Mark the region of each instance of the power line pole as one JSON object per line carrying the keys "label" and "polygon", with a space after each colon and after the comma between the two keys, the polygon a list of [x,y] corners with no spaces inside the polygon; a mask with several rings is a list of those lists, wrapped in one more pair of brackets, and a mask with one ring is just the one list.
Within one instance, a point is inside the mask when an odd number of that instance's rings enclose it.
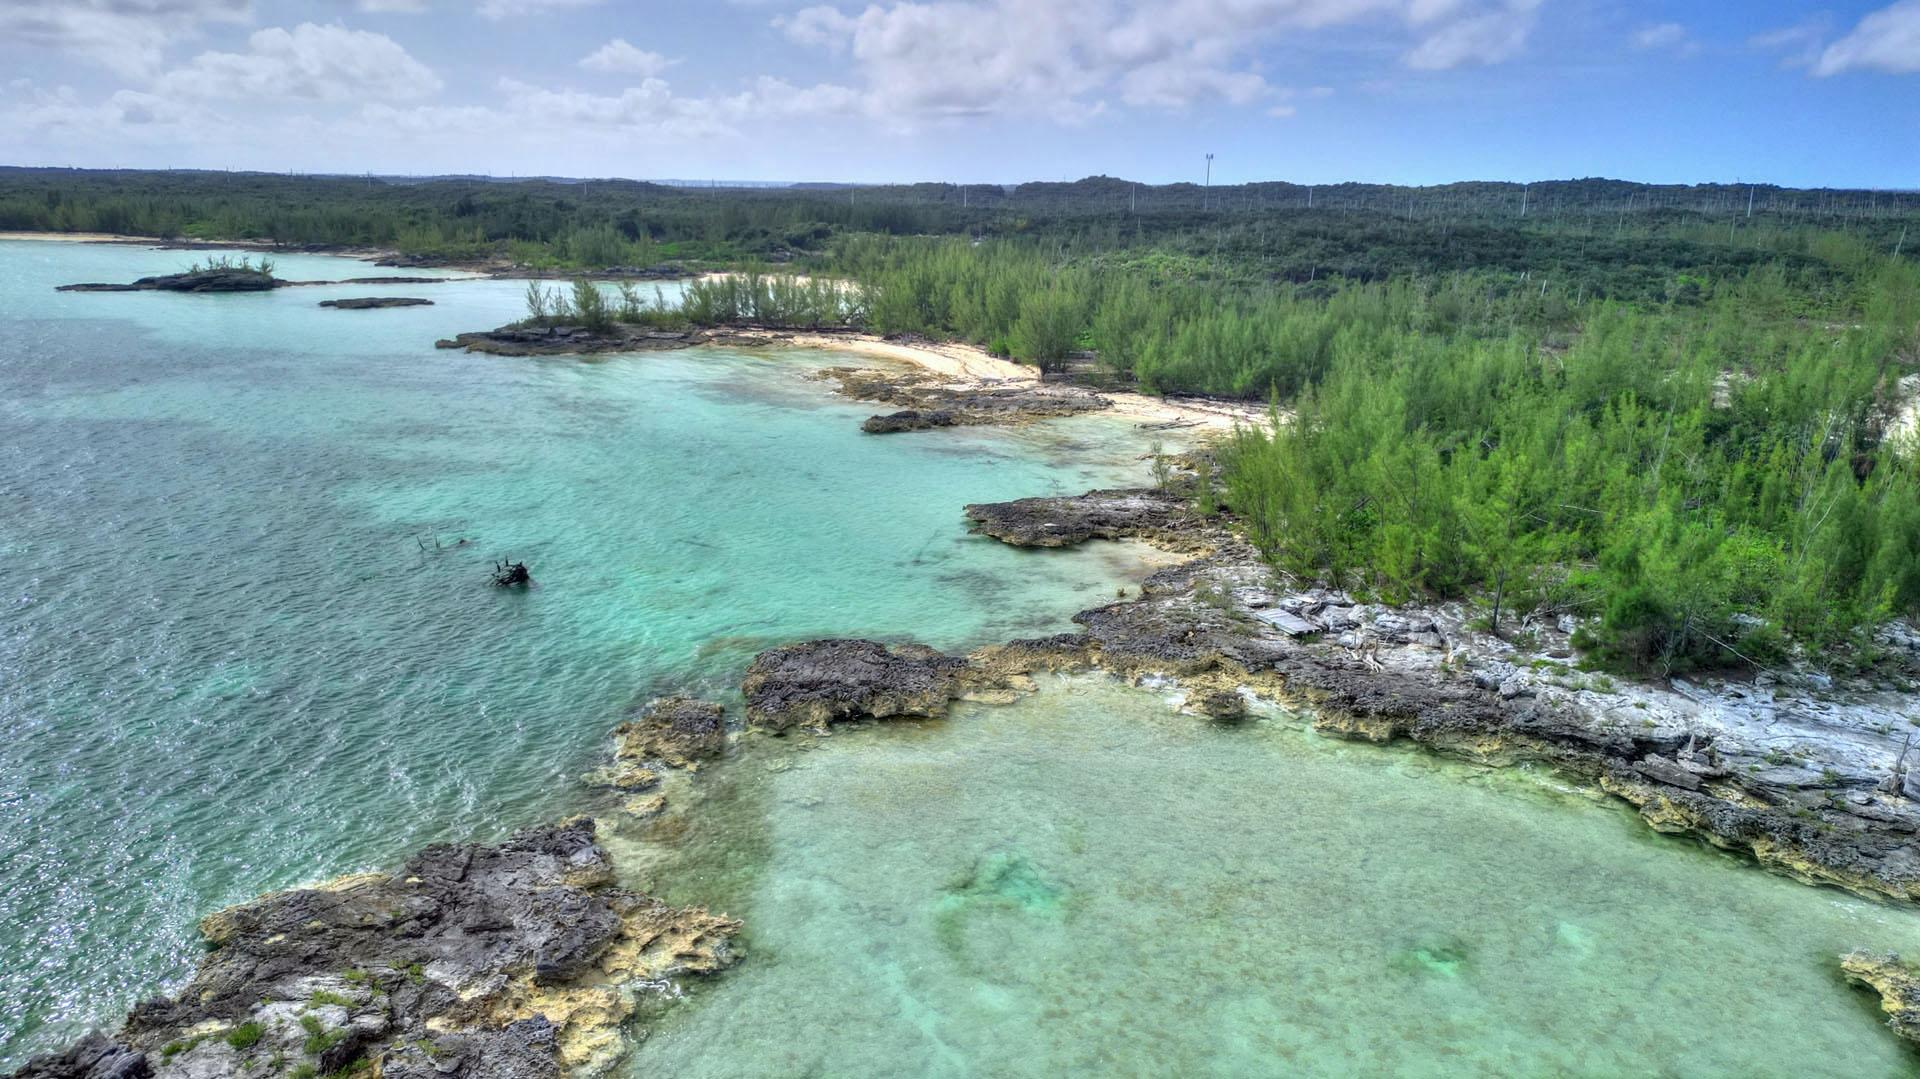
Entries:
{"label": "power line pole", "polygon": [[1215,154],[1210,152],[1205,155],[1206,165],[1206,179],[1203,197],[1203,212],[1210,209],[1210,187],[1211,167]]}

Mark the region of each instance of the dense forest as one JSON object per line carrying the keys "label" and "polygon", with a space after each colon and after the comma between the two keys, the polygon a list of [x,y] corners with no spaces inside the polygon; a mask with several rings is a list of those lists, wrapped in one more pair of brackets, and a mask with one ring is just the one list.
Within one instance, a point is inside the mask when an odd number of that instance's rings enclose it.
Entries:
{"label": "dense forest", "polygon": [[1237,435],[1218,455],[1218,488],[1255,543],[1285,572],[1387,598],[1472,597],[1496,631],[1516,631],[1523,613],[1581,613],[1589,656],[1608,666],[1667,674],[1701,666],[1770,665],[1796,652],[1834,665],[1870,659],[1872,627],[1891,615],[1920,613],[1920,480],[1912,418],[1920,380],[1920,195],[1722,186],[1660,187],[1595,180],[1533,185],[1149,187],[1099,177],[1074,184],[705,190],[626,182],[326,179],[257,175],[0,170],[0,227],[378,246],[443,258],[505,257],[531,267],[633,267],[667,261],[751,266],[749,273],[694,283],[676,309],[662,310],[628,287],[616,298],[582,281],[569,291],[529,290],[530,314],[540,318],[836,326],[964,340],[1060,374],[1159,393],[1207,393],[1270,403],[1276,423]]}

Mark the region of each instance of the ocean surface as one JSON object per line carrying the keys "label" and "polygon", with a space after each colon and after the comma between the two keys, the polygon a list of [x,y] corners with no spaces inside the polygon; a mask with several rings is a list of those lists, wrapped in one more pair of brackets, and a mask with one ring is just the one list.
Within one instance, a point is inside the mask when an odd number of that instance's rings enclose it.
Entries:
{"label": "ocean surface", "polygon": [[[521,282],[285,289],[259,296],[54,293],[54,285],[179,270],[192,254],[39,242],[0,245],[0,1069],[56,1046],[184,977],[198,954],[197,918],[267,890],[395,863],[427,841],[479,839],[595,804],[575,778],[602,759],[609,729],[650,695],[681,690],[727,698],[754,652],[801,638],[857,634],[954,648],[1069,628],[1068,616],[1132,586],[1154,556],[1128,544],[1028,553],[966,535],[962,504],[1144,480],[1144,434],[1111,418],[876,438],[857,430],[871,408],[835,398],[807,372],[845,358],[817,352],[692,351],[591,360],[480,357],[433,349],[434,339],[519,316]],[[1735,858],[1652,834],[1622,808],[1528,771],[1494,771],[1315,736],[1279,710],[1230,728],[1175,713],[1173,695],[1086,677],[1051,680],[1019,703],[803,738],[749,740],[664,822],[609,821],[605,838],[634,884],[746,918],[744,963],[654,1014],[628,1069],[635,1076],[1495,1075],[1866,1076],[1911,1074],[1915,1057],[1883,1028],[1874,998],[1842,986],[1833,959],[1852,946],[1920,951],[1920,917],[1764,873]],[[318,309],[324,297],[397,293],[435,298],[436,307],[357,312]],[[335,278],[384,272],[343,259],[280,258],[281,277]],[[528,562],[537,586],[523,594],[490,588],[487,571],[502,557]]]}

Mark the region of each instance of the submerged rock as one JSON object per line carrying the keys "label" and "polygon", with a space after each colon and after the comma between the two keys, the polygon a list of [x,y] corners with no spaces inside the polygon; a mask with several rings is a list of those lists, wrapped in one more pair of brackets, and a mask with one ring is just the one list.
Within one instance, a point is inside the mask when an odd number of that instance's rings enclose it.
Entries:
{"label": "submerged rock", "polygon": [[943,715],[949,703],[969,690],[968,661],[921,646],[903,645],[892,648],[870,640],[836,639],[807,642],[764,652],[755,658],[742,684],[750,724],[775,731],[801,727],[822,729],[834,722],[866,718]]}
{"label": "submerged rock", "polygon": [[1191,705],[1200,713],[1218,722],[1231,723],[1242,721],[1248,717],[1247,701],[1239,692],[1222,690],[1203,694]]}
{"label": "submerged rock", "polygon": [[906,432],[953,426],[955,422],[955,416],[951,411],[943,409],[924,411],[908,409],[885,415],[873,416],[862,423],[862,431],[873,434]]}
{"label": "submerged rock", "polygon": [[422,298],[404,297],[362,297],[336,299],[321,301],[317,306],[345,310],[358,310],[433,305],[434,301]]}
{"label": "submerged rock", "polygon": [[673,768],[694,768],[699,761],[716,756],[726,747],[725,709],[717,703],[679,696],[654,699],[646,705],[639,719],[622,724],[614,730],[617,761],[657,760]]}
{"label": "submerged rock", "polygon": [[1842,957],[1840,963],[1843,974],[1849,983],[1876,991],[1881,996],[1882,1008],[1888,1015],[1887,1024],[1901,1037],[1920,1047],[1920,972],[1902,961],[1898,954],[1856,951]]}
{"label": "submerged rock", "polygon": [[581,818],[520,832],[499,845],[442,845],[426,848],[395,874],[363,874],[271,895],[211,915],[200,924],[210,950],[177,996],[140,1003],[112,1039],[93,1034],[63,1055],[34,1060],[18,1076],[185,1077],[279,1074],[282,1065],[328,1073],[366,1060],[380,1076],[541,1078],[609,1066],[624,1050],[619,1028],[632,1012],[640,984],[721,970],[735,961],[729,942],[740,923],[699,908],[674,908],[640,893],[612,887],[612,863],[594,840],[594,822]]}

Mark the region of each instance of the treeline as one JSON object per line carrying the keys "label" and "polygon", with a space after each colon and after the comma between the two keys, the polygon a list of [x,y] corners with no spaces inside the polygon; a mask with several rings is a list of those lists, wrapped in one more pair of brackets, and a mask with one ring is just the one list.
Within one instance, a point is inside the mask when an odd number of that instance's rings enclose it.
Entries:
{"label": "treeline", "polygon": [[908,333],[965,340],[1047,370],[1060,369],[1082,354],[1095,357],[1113,375],[1148,392],[1191,392],[1250,398],[1289,397],[1325,376],[1336,347],[1358,351],[1391,334],[1482,334],[1524,325],[1544,332],[1571,324],[1577,304],[1587,302],[1564,284],[1536,283],[1525,276],[1481,273],[1399,278],[1370,284],[1336,277],[1312,282],[1246,286],[1189,277],[1131,263],[1070,255],[1062,246],[1027,242],[896,241],[855,236],[836,246],[823,264],[859,283],[865,295],[864,325],[881,334]]}
{"label": "treeline", "polygon": [[1761,272],[1718,288],[1699,307],[1650,309],[1604,304],[1592,309],[1564,349],[1524,330],[1491,337],[1436,335],[1390,326],[1336,339],[1322,376],[1271,429],[1242,432],[1222,456],[1228,498],[1263,551],[1291,573],[1395,598],[1481,595],[1495,626],[1509,625],[1514,612],[1570,610],[1593,616],[1583,643],[1604,661],[1664,673],[1705,665],[1775,663],[1795,644],[1813,653],[1860,641],[1864,629],[1891,615],[1920,612],[1920,480],[1913,448],[1889,445],[1901,377],[1919,364],[1920,272],[1883,259],[1862,276],[1843,323],[1809,323],[1795,317],[1797,298],[1780,272]]}
{"label": "treeline", "polygon": [[692,189],[625,181],[492,181],[464,179],[409,183],[374,178],[304,177],[249,173],[105,172],[0,168],[0,230],[107,232],[196,240],[248,240],[292,244],[371,246],[448,259],[505,256],[532,268],[646,266],[661,260],[725,261],[785,256],[817,247],[839,231],[896,234],[962,231],[965,215],[936,202],[900,205],[819,192]]}
{"label": "treeline", "polygon": [[255,173],[141,172],[0,168],[0,229],[114,232],[182,239],[372,246],[440,259],[506,258],[529,267],[598,269],[672,262],[810,261],[851,236],[934,236],[1014,240],[1052,247],[1077,262],[1243,285],[1387,280],[1398,276],[1478,271],[1552,278],[1573,295],[1660,300],[1676,275],[1720,276],[1778,260],[1816,272],[1829,261],[1805,248],[1811,237],[1853,244],[1876,255],[1920,249],[1920,196],[1880,192],[1649,186],[1597,180],[1535,184],[1458,184],[1416,189],[1351,183],[1310,188],[1278,182],[1208,190],[1191,184],[1150,186],[1097,176],[1070,184],[835,186],[748,189],[676,187],[643,182],[315,177]]}

